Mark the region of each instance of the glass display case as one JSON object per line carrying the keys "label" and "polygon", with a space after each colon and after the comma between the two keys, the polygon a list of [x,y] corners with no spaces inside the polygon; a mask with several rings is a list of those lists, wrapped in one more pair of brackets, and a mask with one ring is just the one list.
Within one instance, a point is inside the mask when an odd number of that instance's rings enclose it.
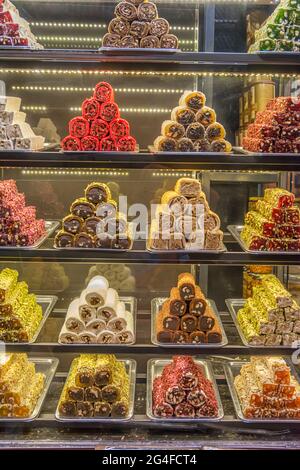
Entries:
{"label": "glass display case", "polygon": [[[36,207],[36,218],[46,220],[47,235],[22,244],[15,232],[10,232],[16,243],[4,236],[6,219],[15,215],[18,205],[9,213],[1,212],[0,270],[15,269],[42,306],[44,318],[35,338],[24,342],[6,340],[1,325],[1,350],[10,353],[27,353],[39,372],[47,370],[48,389],[35,419],[14,419],[2,412],[0,379],[0,448],[176,448],[179,437],[186,448],[299,448],[300,421],[296,419],[240,419],[227,369],[233,361],[249,360],[250,356],[282,356],[290,361],[298,344],[249,344],[241,337],[233,307],[241,307],[262,275],[275,275],[298,303],[300,282],[298,237],[290,249],[252,249],[242,244],[238,230],[267,189],[279,187],[294,194],[293,207],[298,207],[300,195],[300,124],[298,96],[300,88],[299,0],[282,1],[282,10],[296,12],[286,34],[295,34],[295,39],[284,39],[294,50],[282,50],[281,42],[275,50],[247,52],[256,39],[255,34],[280,4],[276,1],[240,1],[156,0],[159,17],[169,21],[171,34],[179,37],[176,49],[117,48],[104,51],[101,46],[118,1],[85,0],[15,0],[14,4],[42,48],[18,47],[5,44],[0,47],[0,115],[14,113],[16,105],[24,116],[8,125],[17,125],[25,119],[31,130],[21,124],[21,134],[10,139],[1,137],[0,162],[0,191],[1,211],[5,206],[6,189],[1,184],[14,180],[20,193],[24,193],[27,205]],[[94,419],[83,414],[79,419],[61,419],[57,407],[72,361],[81,354],[115,354],[118,360],[136,360],[136,375],[131,369],[130,382],[135,384],[133,415],[128,419]],[[151,418],[149,411],[151,391],[147,361],[168,359],[179,355],[210,361],[224,412],[220,419],[194,419]],[[173,190],[179,179],[192,178],[200,184],[210,210],[220,218],[220,229],[224,234],[222,249],[150,249],[150,205],[159,204],[165,192]],[[120,201],[126,196],[128,222],[143,235],[125,249],[107,249],[101,245],[55,246],[55,239],[63,221],[92,182],[107,184],[111,200]],[[156,341],[153,299],[168,298],[181,273],[191,273],[207,299],[215,302],[218,320],[224,329],[222,346],[217,342],[165,343]],[[70,302],[80,296],[94,276],[104,276],[133,314],[133,341],[120,343],[60,340]],[[90,152],[90,147],[66,150],[60,143],[68,134],[69,121],[82,114],[82,102],[90,97],[99,82],[109,82],[122,117],[130,123],[130,132],[138,145],[129,151],[120,151],[115,147]],[[206,97],[205,106],[214,109],[218,120],[226,130],[226,140],[231,144],[229,153],[211,146],[197,152],[177,148],[170,152],[153,147],[165,121],[169,120],[186,90],[200,90]],[[291,97],[293,121],[287,121],[288,129],[293,128],[293,140],[282,152],[283,138],[276,133],[270,152],[260,147],[253,151],[243,148],[249,125],[258,127],[259,118],[276,97]],[[21,140],[29,137],[29,148],[5,146],[4,141]],[[31,132],[43,137],[43,144],[36,150],[30,146],[33,141]],[[31,236],[36,226],[34,217],[32,224],[23,220]],[[143,209],[148,210],[146,219],[137,219]],[[2,97],[18,97],[11,105]],[[264,145],[269,136],[263,135],[258,145]],[[271,121],[267,127],[285,127]]]}

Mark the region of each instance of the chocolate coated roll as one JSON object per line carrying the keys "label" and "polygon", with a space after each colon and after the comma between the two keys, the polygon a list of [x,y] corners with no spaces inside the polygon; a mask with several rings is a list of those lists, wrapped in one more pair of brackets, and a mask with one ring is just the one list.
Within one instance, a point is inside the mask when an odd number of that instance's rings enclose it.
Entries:
{"label": "chocolate coated roll", "polygon": [[189,333],[194,332],[197,328],[197,318],[192,315],[188,314],[185,314],[181,319],[181,329],[184,331]]}
{"label": "chocolate coated roll", "polygon": [[195,416],[195,412],[194,408],[191,404],[187,403],[179,403],[175,408],[174,413],[176,417],[183,418],[192,418]]}
{"label": "chocolate coated roll", "polygon": [[162,123],[161,132],[161,134],[166,137],[174,139],[179,139],[185,136],[185,129],[183,125],[178,123],[178,122],[170,120],[167,120]]}
{"label": "chocolate coated roll", "polygon": [[141,39],[148,35],[149,29],[149,24],[145,22],[136,20],[132,22],[130,28],[130,35],[139,39]]}
{"label": "chocolate coated roll", "polygon": [[206,338],[206,334],[202,331],[197,331],[199,330],[192,332],[190,335],[190,343],[195,344],[203,344],[207,342]]}
{"label": "chocolate coated roll", "polygon": [[120,418],[125,417],[128,415],[129,411],[129,404],[127,400],[120,400],[112,404],[111,415],[112,417],[116,418]]}
{"label": "chocolate coated roll", "polygon": [[173,338],[173,342],[176,343],[181,344],[185,344],[189,343],[189,334],[185,332],[179,330],[175,332],[174,333]]}
{"label": "chocolate coated roll", "polygon": [[194,276],[190,273],[183,273],[178,276],[178,286],[181,298],[185,301],[191,301],[195,296],[195,283]]}
{"label": "chocolate coated roll", "polygon": [[94,405],[94,417],[106,417],[110,416],[111,410],[111,406],[109,403],[105,402],[95,402]]}
{"label": "chocolate coated roll", "polygon": [[205,404],[207,400],[207,397],[203,390],[199,389],[195,389],[195,390],[190,391],[187,396],[187,402],[191,404],[193,407],[197,408]]}
{"label": "chocolate coated roll", "polygon": [[154,35],[155,36],[160,37],[168,33],[170,28],[169,24],[167,20],[163,18],[159,18],[152,20],[150,24],[150,29],[149,31],[150,35]]}
{"label": "chocolate coated roll", "polygon": [[199,91],[185,91],[181,97],[179,101],[179,105],[182,106],[186,106],[190,108],[196,112],[204,106],[206,101],[206,97],[205,97],[204,93],[203,93]]}
{"label": "chocolate coated roll", "polygon": [[71,400],[63,400],[59,405],[59,412],[62,416],[71,417],[75,417],[77,414],[76,402]]}
{"label": "chocolate coated roll", "polygon": [[178,382],[179,386],[183,388],[185,390],[191,390],[195,388],[198,384],[198,378],[196,373],[190,370],[191,371],[186,371],[182,373],[181,377],[180,377]]}
{"label": "chocolate coated roll", "polygon": [[155,49],[160,47],[160,41],[158,37],[156,36],[145,36],[147,37],[143,37],[140,42],[140,47],[143,48],[151,48]]}
{"label": "chocolate coated roll", "polygon": [[109,402],[109,403],[113,403],[117,401],[119,399],[120,395],[120,390],[117,386],[113,384],[109,384],[109,385],[104,386],[102,390],[102,396],[103,400]]}
{"label": "chocolate coated roll", "polygon": [[109,200],[111,199],[111,193],[109,188],[106,184],[102,183],[94,182],[88,185],[85,189],[85,196],[87,200],[91,203],[96,206],[101,203],[105,203]]}
{"label": "chocolate coated roll", "polygon": [[77,216],[70,214],[64,218],[62,222],[63,230],[74,235],[80,232],[82,228],[83,223],[83,219]]}
{"label": "chocolate coated roll", "polygon": [[223,152],[227,153],[231,152],[232,148],[231,144],[227,141],[224,139],[217,139],[211,142],[211,151],[216,152]]}
{"label": "chocolate coated roll", "polygon": [[205,138],[201,139],[200,139],[194,142],[194,146],[196,151],[199,152],[210,152],[211,150],[211,145],[209,141]]}
{"label": "chocolate coated roll", "polygon": [[220,326],[216,322],[212,329],[211,330],[207,332],[207,337],[208,343],[221,343],[222,341],[222,334]]}
{"label": "chocolate coated roll", "polygon": [[74,237],[73,235],[69,233],[64,231],[65,230],[60,230],[56,235],[54,241],[54,246],[58,248],[63,248],[72,247],[74,244]]}
{"label": "chocolate coated roll", "polygon": [[82,232],[82,233],[77,234],[74,239],[74,247],[83,248],[93,248],[94,246],[94,244],[93,237],[87,233]]}
{"label": "chocolate coated roll", "polygon": [[77,216],[80,218],[85,219],[94,215],[95,210],[95,206],[85,198],[78,198],[71,204],[71,208],[70,209],[73,215]]}
{"label": "chocolate coated roll", "polygon": [[213,122],[215,123],[209,125],[206,129],[206,135],[207,139],[211,142],[217,139],[224,139],[226,135],[226,132],[224,126],[217,122]]}
{"label": "chocolate coated roll", "polygon": [[140,44],[139,45],[139,40],[138,38],[131,35],[127,35],[123,37],[122,37],[120,41],[120,47],[129,48],[138,48]]}
{"label": "chocolate coated roll", "polygon": [[166,34],[162,36],[160,42],[160,47],[164,49],[177,49],[178,47],[178,39],[175,35],[171,34]]}
{"label": "chocolate coated roll", "polygon": [[102,218],[101,220],[99,217],[93,216],[94,217],[90,217],[85,220],[82,231],[83,231],[93,236],[95,236],[97,231],[97,226],[99,232],[99,224],[103,226]]}
{"label": "chocolate coated roll", "polygon": [[137,17],[137,10],[135,6],[131,3],[124,1],[122,1],[116,5],[115,10],[114,12],[117,17],[120,17],[126,20],[131,21],[135,20]]}
{"label": "chocolate coated roll", "polygon": [[80,417],[92,417],[93,415],[93,406],[90,402],[84,401],[78,401],[77,404],[77,416]]}
{"label": "chocolate coated roll", "polygon": [[98,234],[94,239],[94,244],[96,248],[111,249],[112,245],[112,236],[107,233],[100,233],[102,234]]}
{"label": "chocolate coated roll", "polygon": [[194,145],[191,139],[190,139],[186,137],[179,139],[177,143],[177,150],[181,152],[192,152],[196,149],[194,149]]}
{"label": "chocolate coated roll", "polygon": [[186,136],[187,138],[192,140],[193,141],[197,141],[203,139],[205,135],[205,130],[204,126],[200,123],[196,122],[194,122],[187,127],[186,132]]}
{"label": "chocolate coated roll", "polygon": [[154,142],[154,147],[156,151],[165,152],[172,152],[176,151],[177,144],[175,139],[168,137],[160,136],[156,138]]}
{"label": "chocolate coated roll", "polygon": [[196,286],[195,297],[195,298],[191,300],[189,308],[190,313],[198,317],[203,315],[205,312],[207,305],[206,299],[198,286]]}
{"label": "chocolate coated roll", "polygon": [[176,106],[172,111],[171,115],[171,119],[181,124],[186,127],[190,125],[195,119],[195,115],[194,111],[184,106]]}
{"label": "chocolate coated roll", "polygon": [[112,19],[109,24],[108,29],[109,33],[118,35],[118,36],[122,37],[130,33],[130,24],[126,19],[119,17],[116,18]]}
{"label": "chocolate coated roll", "polygon": [[175,385],[168,387],[166,391],[165,398],[166,402],[172,404],[170,405],[175,405],[181,403],[185,398],[185,392],[182,388],[177,385]]}
{"label": "chocolate coated roll", "polygon": [[170,313],[173,315],[179,316],[180,317],[184,315],[186,311],[186,304],[181,298],[180,294],[179,289],[174,287],[173,289],[172,287],[170,294],[169,305]]}
{"label": "chocolate coated roll", "polygon": [[151,2],[144,2],[146,3],[142,3],[138,6],[137,15],[138,19],[141,21],[151,21],[157,18],[158,16],[157,8],[155,4]]}
{"label": "chocolate coated roll", "polygon": [[103,38],[102,41],[102,46],[105,47],[112,47],[119,48],[120,46],[120,44],[121,36],[120,36],[116,34],[106,33]]}
{"label": "chocolate coated roll", "polygon": [[180,320],[178,316],[170,315],[171,314],[166,314],[164,315],[163,316],[163,327],[166,329],[174,331],[178,330],[180,327]]}
{"label": "chocolate coated roll", "polygon": [[124,233],[121,233],[114,236],[113,236],[111,245],[112,249],[128,250],[131,249],[132,244],[132,240],[130,236],[128,234]]}
{"label": "chocolate coated roll", "polygon": [[196,117],[196,121],[201,123],[204,127],[208,127],[208,126],[216,121],[216,115],[215,111],[211,108],[206,106],[204,106],[197,112]]}
{"label": "chocolate coated roll", "polygon": [[215,323],[215,319],[212,317],[205,315],[204,315],[200,317],[198,321],[198,327],[200,331],[202,331],[206,332],[210,330],[214,327]]}
{"label": "chocolate coated roll", "polygon": [[67,389],[67,395],[70,400],[79,401],[84,401],[84,387],[70,386]]}
{"label": "chocolate coated roll", "polygon": [[157,341],[160,343],[172,343],[173,341],[174,336],[174,332],[169,330],[160,330],[162,331],[157,331]]}
{"label": "chocolate coated roll", "polygon": [[102,396],[100,388],[96,386],[92,386],[85,388],[85,400],[89,402],[94,402],[101,401],[101,396]]}

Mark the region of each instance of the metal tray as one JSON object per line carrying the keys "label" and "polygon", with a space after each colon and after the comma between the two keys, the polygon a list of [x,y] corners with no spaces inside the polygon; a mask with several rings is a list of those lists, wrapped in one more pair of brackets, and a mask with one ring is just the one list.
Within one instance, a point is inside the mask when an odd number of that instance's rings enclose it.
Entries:
{"label": "metal tray", "polygon": [[[123,301],[125,304],[126,310],[132,313],[133,317],[133,325],[134,339],[132,342],[126,343],[116,343],[104,344],[98,343],[86,344],[83,346],[92,347],[99,347],[100,349],[104,347],[109,348],[110,344],[111,345],[126,346],[135,344],[136,340],[136,324],[137,306],[137,302],[135,297],[120,297],[120,301]],[[73,343],[69,344],[63,343],[59,340],[60,333],[58,339],[58,343],[63,345],[67,347],[76,344],[84,344],[82,343]]]}
{"label": "metal tray", "polygon": [[54,307],[58,299],[58,297],[53,295],[38,295],[36,296],[37,302],[42,308],[42,315],[43,313],[42,319],[34,335],[30,341],[28,342],[5,342],[5,345],[11,345],[20,344],[25,345],[35,343],[46,321]]}
{"label": "metal tray", "polygon": [[291,157],[299,158],[299,154],[295,153],[287,152],[289,153],[283,153],[263,152],[253,152],[246,150],[242,147],[238,147],[236,148],[239,153],[249,156],[268,157],[276,157],[280,156],[280,158]]}
{"label": "metal tray", "polygon": [[151,342],[156,345],[162,347],[175,347],[188,349],[189,348],[197,348],[201,349],[210,348],[219,348],[224,346],[228,344],[228,339],[219,315],[216,305],[214,301],[210,299],[206,299],[210,306],[213,310],[216,316],[221,329],[222,335],[222,339],[221,343],[196,344],[192,344],[168,343],[164,343],[158,342],[156,334],[156,317],[159,312],[161,306],[167,298],[154,298],[151,302]]}
{"label": "metal tray", "polygon": [[146,413],[149,418],[158,422],[175,422],[188,423],[215,422],[221,420],[224,416],[224,412],[218,389],[212,367],[211,362],[207,360],[201,360],[193,357],[196,363],[203,368],[206,378],[211,381],[214,389],[218,405],[218,413],[217,417],[189,418],[179,418],[175,417],[165,418],[159,418],[155,416],[152,411],[152,398],[153,382],[156,377],[160,375],[165,366],[171,363],[171,359],[150,359],[147,364],[147,392]]}
{"label": "metal tray", "polygon": [[[225,374],[228,385],[234,405],[235,411],[238,418],[242,421],[248,423],[295,423],[300,424],[300,419],[295,419],[261,418],[257,418],[249,419],[245,418],[243,414],[238,396],[234,386],[234,379],[239,373],[242,365],[249,363],[249,361],[232,361],[224,363]],[[291,371],[295,378],[299,381],[298,375],[293,365],[290,360],[285,358],[288,365],[291,369]]]}
{"label": "metal tray", "polygon": [[[235,152],[234,153],[235,148],[230,152],[211,152],[207,151],[203,152],[198,152],[194,151],[190,152],[184,152],[188,157],[189,156],[194,157],[198,157],[204,154],[205,155],[211,156],[216,155],[225,157],[226,156],[232,156]],[[149,145],[148,148],[149,152],[159,156],[169,156],[170,158],[173,156],[177,156],[178,154],[182,154],[183,152],[177,151],[169,151],[171,152],[163,151],[157,151],[153,145]]]}
{"label": "metal tray", "polygon": [[155,253],[161,253],[165,254],[170,253],[177,254],[175,253],[181,254],[196,253],[200,253],[217,254],[227,252],[227,248],[222,241],[222,248],[219,250],[209,250],[205,249],[191,250],[187,249],[181,250],[183,249],[173,250],[161,250],[150,248],[149,242],[150,243],[149,238],[146,242],[146,249],[148,252]]}
{"label": "metal tray", "polygon": [[127,48],[107,47],[102,47],[97,50],[100,52],[108,55],[113,54],[118,55],[118,54],[122,55],[133,54],[139,55],[143,54],[147,55],[160,54],[174,54],[182,51],[180,50],[182,49],[175,49],[153,48]]}
{"label": "metal tray", "polygon": [[133,417],[134,411],[135,390],[136,376],[136,361],[132,359],[119,360],[119,362],[125,362],[126,370],[129,376],[130,383],[129,396],[129,412],[127,417],[123,418],[117,418],[109,417],[111,418],[92,417],[88,418],[70,417],[62,417],[59,412],[59,402],[55,414],[55,419],[67,423],[89,423],[93,422],[110,423],[123,423],[124,421],[128,421]]}
{"label": "metal tray", "polygon": [[36,368],[36,372],[42,373],[45,375],[45,379],[44,388],[40,396],[32,413],[29,417],[25,418],[6,418],[0,418],[0,424],[10,422],[19,423],[23,423],[30,422],[36,419],[39,415],[44,401],[51,383],[56,371],[59,361],[56,357],[49,358],[43,357],[44,358],[32,357],[34,358],[29,357],[29,360],[34,363]]}
{"label": "metal tray", "polygon": [[246,339],[243,332],[237,319],[237,311],[245,305],[246,301],[247,300],[241,299],[225,299],[225,302],[228,309],[230,313],[236,328],[240,336],[242,342],[246,347],[251,348],[260,348],[265,349],[263,348],[274,349],[288,349],[286,348],[294,349],[298,349],[300,345],[294,346],[296,347],[291,346],[281,345],[266,345],[268,346],[260,345],[255,345],[249,344],[249,343]]}
{"label": "metal tray", "polygon": [[274,254],[285,254],[299,256],[299,251],[268,251],[264,250],[260,251],[256,250],[249,250],[241,238],[240,234],[244,227],[244,225],[228,225],[227,227],[229,232],[231,233],[234,238],[239,244],[242,249],[246,252],[253,254],[260,255],[267,255],[274,256]]}
{"label": "metal tray", "polygon": [[56,230],[59,225],[59,221],[45,221],[45,230],[46,230],[45,234],[36,241],[35,244],[27,246],[0,246],[0,251],[6,249],[4,250],[11,249],[16,250],[16,249],[20,250],[24,250],[35,249],[39,248],[46,239],[51,236],[54,231]]}

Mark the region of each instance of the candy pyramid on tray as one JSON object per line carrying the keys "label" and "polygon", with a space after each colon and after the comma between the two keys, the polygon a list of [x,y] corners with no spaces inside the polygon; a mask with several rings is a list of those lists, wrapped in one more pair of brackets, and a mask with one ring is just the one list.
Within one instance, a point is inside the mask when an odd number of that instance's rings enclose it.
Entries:
{"label": "candy pyramid on tray", "polygon": [[120,299],[117,291],[109,286],[108,280],[103,276],[97,275],[90,280],[87,286],[81,293],[79,297],[74,299],[70,304],[68,308],[64,324],[59,336],[59,342],[64,343],[81,343],[88,344],[92,343],[105,344],[123,344],[133,342],[134,340],[133,317],[132,312],[126,311],[125,303]]}
{"label": "candy pyramid on tray", "polygon": [[255,346],[279,346],[277,345],[291,346],[296,341],[300,341],[300,307],[278,279],[273,275],[266,275],[261,277],[261,285],[254,288],[253,295],[247,299],[246,303],[238,312],[237,319],[241,329],[248,343]]}
{"label": "candy pyramid on tray", "polygon": [[284,189],[278,188],[266,188],[264,194],[264,198],[257,201],[255,210],[248,212],[245,217],[245,224],[241,234],[241,238],[249,250],[260,251],[300,251],[300,215],[299,208],[294,205],[295,199],[294,194]]}
{"label": "candy pyramid on tray", "polygon": [[120,117],[120,111],[118,106],[114,100],[114,91],[111,85],[105,82],[100,82],[95,86],[93,96],[83,101],[82,106],[82,115],[74,118],[69,122],[69,135],[64,138],[61,143],[62,149],[66,151],[128,151],[132,152],[136,150],[136,141],[130,134],[130,127],[128,122]]}
{"label": "candy pyramid on tray", "polygon": [[26,206],[24,194],[18,192],[17,186],[15,180],[4,180],[0,182],[0,246],[27,246],[34,245],[45,233],[45,221],[42,219],[36,219],[36,208],[33,206]]}
{"label": "candy pyramid on tray", "polygon": [[298,381],[291,373],[290,369],[283,357],[268,357],[264,356],[258,357],[252,356],[249,362],[241,366],[240,373],[234,378],[234,384],[244,416],[249,419],[258,418],[279,418],[300,419],[300,387]]}
{"label": "candy pyramid on tray", "polygon": [[195,284],[195,280],[193,275],[189,273],[183,273],[179,275],[177,286],[171,289],[170,296],[162,305],[160,310],[156,318],[156,333],[157,341],[163,343],[199,344],[212,343],[221,343],[222,339],[222,332],[216,316],[212,308],[198,285]]}
{"label": "candy pyramid on tray", "polygon": [[281,0],[280,2],[272,14],[255,34],[255,43],[250,46],[249,52],[266,51],[289,51],[300,52],[300,0]]}
{"label": "candy pyramid on tray", "polygon": [[43,149],[44,146],[45,138],[34,133],[30,125],[25,121],[26,117],[26,113],[20,111],[21,99],[17,97],[0,96],[0,150],[38,150]]}
{"label": "candy pyramid on tray", "polygon": [[31,31],[30,27],[27,21],[20,17],[19,13],[16,7],[8,0],[0,0],[0,47],[6,46],[10,46],[17,47],[23,46],[29,47],[33,49],[39,49],[44,48],[37,41],[35,37]]}
{"label": "candy pyramid on tray", "polygon": [[195,361],[191,356],[174,356],[169,364],[164,367],[161,374],[156,377],[153,382],[152,399],[152,411],[155,416],[161,418],[192,418],[215,417],[218,415],[218,404],[213,384],[206,376],[202,366]]}
{"label": "candy pyramid on tray", "polygon": [[178,49],[178,38],[174,35],[170,33],[170,26],[167,20],[163,18],[159,18],[157,7],[153,2],[146,0],[129,0],[125,1],[121,0],[115,7],[115,18],[110,21],[108,28],[108,33],[103,37],[102,44],[103,48],[149,48]]}
{"label": "candy pyramid on tray", "polygon": [[221,250],[223,247],[223,233],[220,229],[220,220],[217,214],[211,211],[204,192],[202,191],[200,181],[192,178],[180,178],[176,183],[174,189],[164,193],[161,198],[161,203],[155,207],[155,212],[152,216],[148,246],[149,250]]}
{"label": "candy pyramid on tray", "polygon": [[179,106],[175,107],[172,111],[170,120],[163,121],[161,128],[161,134],[154,142],[154,150],[160,152],[224,152],[230,152],[232,149],[231,144],[225,140],[226,132],[222,124],[218,123],[216,114],[214,110],[206,105],[206,96],[201,91],[185,91],[179,101]]}
{"label": "candy pyramid on tray", "polygon": [[257,113],[254,123],[250,124],[247,129],[246,134],[243,140],[243,146],[247,151],[269,153],[273,152],[278,153],[300,153],[300,99],[292,97],[277,97],[268,103],[265,111]]}
{"label": "candy pyramid on tray", "polygon": [[94,182],[85,187],[84,196],[74,200],[70,207],[70,213],[62,220],[62,228],[55,236],[54,244],[56,248],[67,248],[71,247],[82,248],[91,248],[120,249],[127,250],[131,248],[132,240],[129,234],[129,229],[126,216],[118,211],[117,204],[112,198],[109,187],[103,183]]}

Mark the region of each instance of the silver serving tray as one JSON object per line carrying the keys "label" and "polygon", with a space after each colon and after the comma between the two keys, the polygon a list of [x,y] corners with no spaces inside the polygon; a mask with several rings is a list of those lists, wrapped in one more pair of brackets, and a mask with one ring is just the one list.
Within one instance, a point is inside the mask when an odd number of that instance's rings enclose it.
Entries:
{"label": "silver serving tray", "polygon": [[11,345],[20,344],[25,345],[35,343],[46,321],[54,307],[58,299],[58,297],[53,295],[38,295],[36,296],[37,302],[42,308],[43,317],[34,335],[30,341],[28,342],[5,342],[5,345]]}
{"label": "silver serving tray", "polygon": [[169,347],[187,348],[197,348],[201,349],[210,348],[219,348],[224,346],[228,344],[228,339],[219,315],[216,305],[214,301],[210,299],[206,299],[210,306],[213,310],[217,318],[222,334],[222,339],[221,343],[194,344],[184,343],[186,344],[174,343],[164,343],[158,342],[156,332],[156,318],[162,305],[167,298],[154,298],[151,302],[151,342],[156,345],[162,347],[171,348]]}
{"label": "silver serving tray", "polygon": [[194,151],[190,152],[170,151],[171,152],[163,151],[157,151],[153,145],[149,145],[148,148],[149,152],[160,156],[170,156],[168,157],[177,156],[183,153],[187,155],[187,156],[198,157],[202,155],[203,154],[207,154],[212,156],[217,154],[219,156],[232,156],[234,153],[234,151],[226,152],[213,152],[207,151],[203,152],[199,151],[199,152]]}
{"label": "silver serving tray", "polygon": [[147,364],[147,392],[146,413],[149,418],[158,422],[175,422],[188,423],[215,422],[221,420],[224,416],[224,412],[218,389],[212,367],[211,362],[207,360],[201,360],[193,357],[194,361],[203,368],[206,378],[210,380],[213,386],[218,405],[218,415],[215,417],[189,418],[180,418],[176,417],[164,418],[155,417],[152,410],[152,392],[154,379],[161,374],[164,367],[172,362],[171,359],[150,359]]}
{"label": "silver serving tray", "polygon": [[246,347],[251,348],[260,348],[265,349],[263,348],[278,349],[286,349],[288,348],[293,349],[297,349],[300,347],[298,346],[273,345],[254,345],[249,343],[246,339],[238,321],[237,316],[237,311],[245,305],[246,300],[242,299],[225,299],[226,305],[230,313],[236,328],[240,336],[242,342]]}
{"label": "silver serving tray", "polygon": [[170,253],[177,254],[175,253],[183,254],[196,253],[200,253],[217,254],[227,252],[227,248],[222,241],[222,248],[219,250],[197,249],[199,250],[192,249],[188,249],[168,250],[164,249],[162,250],[150,248],[150,241],[151,240],[147,239],[146,244],[146,250],[152,253],[161,253],[165,254]]}
{"label": "silver serving tray", "polygon": [[241,153],[248,156],[268,157],[277,157],[277,159],[279,154],[280,156],[280,158],[289,157],[294,157],[299,158],[299,154],[295,153],[296,152],[291,153],[291,152],[286,153],[282,153],[264,152],[252,152],[247,150],[242,147],[237,147],[236,149]]}
{"label": "silver serving tray", "polygon": [[81,343],[64,343],[59,340],[60,335],[59,333],[58,339],[58,343],[63,345],[67,347],[76,344],[84,344],[85,347],[99,347],[100,349],[104,347],[109,348],[110,345],[126,346],[130,345],[135,344],[136,340],[136,324],[137,306],[137,302],[135,297],[120,297],[120,301],[123,301],[125,304],[126,310],[132,313],[133,317],[133,327],[134,339],[132,342],[126,343],[108,343],[110,344],[94,343],[89,344]]}
{"label": "silver serving tray", "polygon": [[269,255],[271,256],[275,254],[285,254],[299,256],[299,251],[266,251],[260,250],[262,251],[254,250],[249,250],[241,238],[241,233],[244,227],[244,225],[228,225],[227,228],[228,230],[234,238],[239,244],[242,249],[246,252],[253,254],[262,255]]}
{"label": "silver serving tray", "polygon": [[59,401],[55,414],[55,419],[67,423],[89,423],[93,422],[110,423],[123,423],[124,421],[128,421],[133,417],[134,411],[135,390],[136,376],[136,361],[132,359],[119,360],[119,362],[125,362],[126,370],[129,376],[130,385],[129,396],[129,412],[127,417],[123,418],[115,418],[111,417],[107,418],[97,417],[84,418],[76,417],[64,417],[60,415],[59,410]]}
{"label": "silver serving tray", "polygon": [[[224,364],[225,375],[234,405],[235,411],[238,418],[242,421],[248,423],[295,423],[300,424],[300,419],[293,419],[285,418],[287,419],[279,418],[258,418],[248,419],[244,417],[238,396],[234,384],[234,379],[239,373],[242,366],[250,361],[231,361]],[[290,360],[285,358],[287,364],[291,369],[292,375],[299,381],[298,375],[293,365]]]}
{"label": "silver serving tray", "polygon": [[178,49],[156,48],[128,48],[106,47],[102,47],[98,49],[98,51],[104,54],[117,54],[115,55],[121,54],[119,55],[136,54],[138,55],[143,54],[147,54],[151,55],[160,53],[163,54],[174,54],[182,51],[180,50],[182,49]]}
{"label": "silver serving tray", "polygon": [[40,237],[33,245],[25,246],[0,246],[0,250],[5,250],[9,249],[18,250],[24,250],[35,249],[39,248],[46,239],[51,236],[54,231],[56,230],[59,225],[59,221],[45,221],[45,234]]}
{"label": "silver serving tray", "polygon": [[44,358],[32,357],[34,358],[29,357],[29,360],[35,364],[36,372],[43,373],[45,377],[44,387],[42,392],[31,415],[25,418],[15,418],[13,417],[9,418],[5,417],[0,419],[0,424],[9,422],[20,423],[24,423],[34,421],[39,415],[41,411],[42,406],[46,397],[47,393],[56,371],[59,361],[56,357],[49,358],[43,357]]}

